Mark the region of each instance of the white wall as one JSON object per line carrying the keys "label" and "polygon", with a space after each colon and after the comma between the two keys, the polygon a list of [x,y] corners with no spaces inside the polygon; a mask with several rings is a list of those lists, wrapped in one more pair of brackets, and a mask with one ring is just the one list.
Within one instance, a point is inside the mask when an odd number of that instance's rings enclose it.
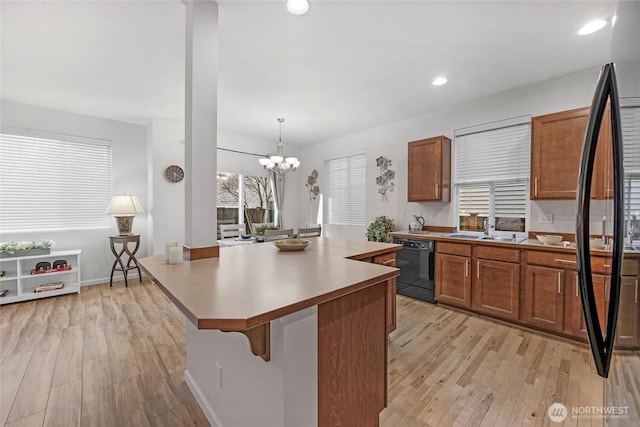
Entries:
{"label": "white wall", "polygon": [[[303,201],[307,200],[306,178],[314,167],[320,174],[320,191],[325,191],[323,163],[326,159],[359,151],[367,155],[366,220],[367,225],[378,215],[387,215],[394,219],[397,229],[406,230],[413,214],[421,214],[425,218],[427,225],[455,226],[455,203],[407,203],[407,142],[444,134],[453,140],[454,130],[471,126],[529,114],[533,116],[571,109],[590,105],[600,68],[593,68],[559,78],[504,92],[466,104],[419,116],[391,124],[326,141],[307,147],[301,152],[302,172],[298,177],[298,198]],[[575,206],[573,201],[530,202],[530,230],[574,232],[573,225]],[[391,159],[396,176],[394,192],[388,194],[388,202],[382,202],[374,179],[380,174],[374,160],[381,155]],[[354,227],[326,227],[327,234],[365,239],[366,225]],[[298,223],[309,222],[309,208],[307,202],[299,204]],[[554,223],[550,225],[538,224],[539,213],[554,214]],[[452,150],[452,168],[454,168],[454,150]]]}
{"label": "white wall", "polygon": [[[67,134],[112,141],[113,194],[135,194],[145,208],[145,213],[135,216],[133,231],[141,235],[141,247],[138,253],[140,257],[146,256],[149,235],[148,208],[146,149],[146,127],[138,125],[97,118],[2,100],[1,105],[0,123],[7,126]],[[118,234],[114,220],[110,228],[76,231],[72,230],[64,231],[29,233],[3,233],[0,237],[0,241],[53,239],[57,242],[54,250],[82,249],[82,278],[83,284],[103,283],[108,280],[113,260],[113,256],[109,248],[109,236]]]}
{"label": "white wall", "polygon": [[165,242],[178,241],[180,245],[185,244],[185,187],[184,180],[178,183],[172,183],[165,179],[164,172],[167,166],[176,164],[184,169],[184,155],[185,151],[184,138],[184,121],[153,119],[148,127],[147,138],[147,156],[149,160],[148,174],[149,198],[150,245],[152,254],[164,254],[165,248]]}

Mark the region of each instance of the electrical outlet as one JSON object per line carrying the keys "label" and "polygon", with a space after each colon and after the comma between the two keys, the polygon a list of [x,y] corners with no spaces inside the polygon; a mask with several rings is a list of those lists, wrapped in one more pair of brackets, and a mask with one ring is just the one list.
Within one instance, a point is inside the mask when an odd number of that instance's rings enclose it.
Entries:
{"label": "electrical outlet", "polygon": [[219,388],[222,389],[222,370],[220,365],[217,361],[216,363],[216,375],[217,383]]}
{"label": "electrical outlet", "polygon": [[179,209],[174,211],[174,217],[179,218],[180,218],[184,217],[184,213],[183,211]]}
{"label": "electrical outlet", "polygon": [[403,210],[401,214],[401,218],[404,218],[402,219],[406,218],[406,210]]}
{"label": "electrical outlet", "polygon": [[540,214],[539,217],[539,223],[542,224],[552,224],[553,222],[553,215],[551,214]]}

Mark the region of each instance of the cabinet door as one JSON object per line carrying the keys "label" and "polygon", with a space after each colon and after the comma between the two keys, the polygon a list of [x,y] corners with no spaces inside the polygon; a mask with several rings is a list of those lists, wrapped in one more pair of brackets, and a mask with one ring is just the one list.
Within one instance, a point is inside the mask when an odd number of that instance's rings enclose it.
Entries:
{"label": "cabinet door", "polygon": [[439,201],[450,202],[450,140],[442,136],[433,138],[410,142],[408,146],[408,201],[412,202],[419,201]]}
{"label": "cabinet door", "polygon": [[639,317],[640,316],[639,295],[640,290],[637,276],[623,276],[621,281],[620,298],[620,302],[615,347],[636,347],[640,344]]}
{"label": "cabinet door", "polygon": [[395,330],[396,328],[396,277],[387,281],[387,292],[386,321],[386,326],[387,334],[389,334]]}
{"label": "cabinet door", "polygon": [[474,262],[474,271],[472,299],[472,308],[477,311],[501,318],[519,321],[520,272],[520,268],[519,264],[479,259]]}
{"label": "cabinet door", "polygon": [[[387,281],[387,292],[386,321],[387,335],[396,329],[396,277]],[[395,251],[379,255],[372,258],[373,263],[390,266],[391,267],[396,267],[396,252]]]}
{"label": "cabinet door", "polygon": [[562,332],[564,323],[564,306],[563,285],[566,272],[562,269],[533,266],[527,266],[526,271],[524,288],[523,309],[523,320],[530,325],[554,331]]}
{"label": "cabinet door", "polygon": [[[571,306],[571,328],[570,333],[574,336],[586,339],[588,338],[586,328],[579,290],[578,277],[577,272],[570,272],[569,275],[567,285],[572,287]],[[604,332],[606,326],[606,312],[605,291],[607,288],[604,275],[592,274],[597,310],[601,327]]]}
{"label": "cabinet door", "polygon": [[[580,163],[581,153],[588,121],[589,107],[577,109],[532,118],[531,151],[531,181],[530,198],[534,200],[539,199],[576,199],[576,185]],[[592,198],[596,195],[595,185],[592,189]]]}
{"label": "cabinet door", "polygon": [[452,255],[436,253],[435,259],[436,261],[435,283],[436,298],[438,302],[454,305],[467,308],[471,308],[471,271],[470,258]]}

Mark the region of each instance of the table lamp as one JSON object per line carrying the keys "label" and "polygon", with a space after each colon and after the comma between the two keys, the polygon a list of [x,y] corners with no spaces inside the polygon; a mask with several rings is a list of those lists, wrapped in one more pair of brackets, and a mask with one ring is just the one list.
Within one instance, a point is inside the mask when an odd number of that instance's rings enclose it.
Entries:
{"label": "table lamp", "polygon": [[107,209],[106,213],[114,216],[117,224],[119,235],[124,236],[132,235],[131,230],[134,216],[138,213],[144,212],[142,206],[135,195],[128,195],[117,195],[113,197]]}

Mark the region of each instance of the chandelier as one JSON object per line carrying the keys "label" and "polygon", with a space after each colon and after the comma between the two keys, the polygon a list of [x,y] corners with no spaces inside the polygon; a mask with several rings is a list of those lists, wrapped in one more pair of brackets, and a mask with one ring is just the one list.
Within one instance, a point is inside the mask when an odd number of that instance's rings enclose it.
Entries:
{"label": "chandelier", "polygon": [[300,165],[299,159],[295,157],[285,157],[283,152],[282,135],[282,123],[286,120],[283,118],[277,118],[280,128],[278,145],[277,146],[277,154],[265,157],[259,159],[259,163],[267,170],[273,170],[277,173],[283,173],[296,170]]}

